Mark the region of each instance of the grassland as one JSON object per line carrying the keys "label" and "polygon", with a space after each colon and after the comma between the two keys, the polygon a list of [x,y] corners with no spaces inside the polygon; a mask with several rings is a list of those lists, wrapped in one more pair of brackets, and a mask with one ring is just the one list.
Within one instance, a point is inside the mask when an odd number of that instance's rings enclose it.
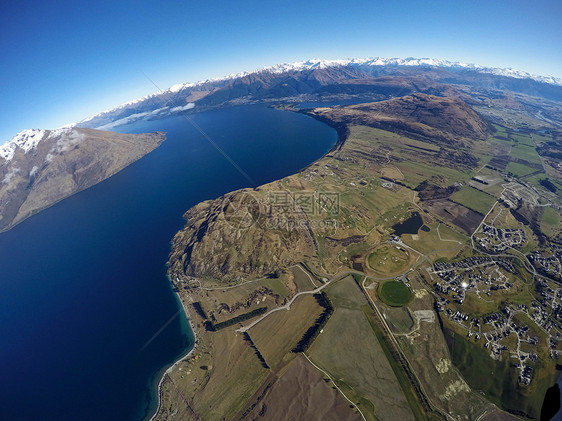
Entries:
{"label": "grassland", "polygon": [[521,159],[535,164],[540,164],[541,162],[540,157],[536,151],[534,146],[530,146],[523,144],[518,144],[513,146],[511,150],[510,157]]}
{"label": "grassland", "polygon": [[[386,308],[381,308],[381,311],[385,319],[394,333],[404,334],[410,332],[414,326],[414,322],[407,308],[405,307],[388,307]],[[373,298],[373,294],[369,294],[372,298]]]}
{"label": "grassland", "polygon": [[470,179],[471,175],[470,172],[463,172],[450,168],[433,166],[425,163],[413,161],[401,161],[395,165],[401,170],[404,175],[404,183],[410,187],[414,188],[424,181],[432,178],[440,185],[444,187],[451,184],[455,181],[464,181]]}
{"label": "grassland", "polygon": [[549,207],[543,207],[543,213],[540,224],[542,230],[545,234],[550,235],[555,235],[560,229],[561,218],[559,214],[553,208]]}
{"label": "grassland", "polygon": [[378,293],[379,298],[385,303],[393,307],[401,307],[408,303],[411,297],[410,290],[402,282],[394,281],[388,281],[384,282],[379,286]]}
{"label": "grassland", "polygon": [[402,391],[399,383],[362,309],[367,304],[366,299],[351,276],[330,286],[326,291],[335,308],[334,313],[319,336],[309,350],[311,359],[334,378],[338,380],[338,384],[346,394],[353,396],[353,401],[358,402],[361,410],[373,421],[377,417],[413,420],[414,416]]}
{"label": "grassland", "polygon": [[477,212],[484,215],[488,212],[496,200],[493,196],[482,192],[469,186],[463,186],[460,190],[456,192],[451,196],[451,200],[452,200]]}
{"label": "grassland", "polygon": [[225,329],[208,336],[200,336],[200,342],[196,352],[178,363],[174,371],[168,372],[162,385],[161,396],[163,400],[158,419],[169,419],[179,412],[180,416],[184,419],[202,418],[210,420],[230,418],[245,406],[247,402],[267,377],[269,373],[260,363],[253,350],[244,340],[242,336],[229,329]]}
{"label": "grassland", "polygon": [[368,267],[377,275],[384,277],[388,277],[399,274],[404,271],[410,266],[414,259],[410,252],[400,247],[390,244],[383,244],[370,253],[367,259]]}
{"label": "grassland", "polygon": [[517,177],[523,177],[527,175],[531,174],[537,171],[537,170],[526,165],[515,162],[509,162],[506,168],[507,172],[512,174]]}
{"label": "grassland", "polygon": [[291,271],[294,275],[294,281],[298,288],[299,292],[304,291],[309,291],[315,289],[318,285],[314,284],[312,279],[302,266],[299,265],[292,268],[291,267]]}
{"label": "grassland", "polygon": [[315,299],[312,295],[304,295],[297,298],[289,311],[284,310],[276,312],[272,314],[250,329],[249,333],[257,347],[264,357],[269,366],[275,369],[285,360],[291,359],[295,355],[290,353],[302,337],[308,328],[313,325],[315,321],[322,312],[323,308],[319,306]]}
{"label": "grassland", "polygon": [[434,223],[425,224],[431,229],[428,232],[421,230],[415,236],[407,234],[402,235],[401,238],[404,243],[423,254],[431,256],[432,260],[442,257],[450,259],[454,257],[467,242],[467,237],[460,233],[443,224],[434,222]]}

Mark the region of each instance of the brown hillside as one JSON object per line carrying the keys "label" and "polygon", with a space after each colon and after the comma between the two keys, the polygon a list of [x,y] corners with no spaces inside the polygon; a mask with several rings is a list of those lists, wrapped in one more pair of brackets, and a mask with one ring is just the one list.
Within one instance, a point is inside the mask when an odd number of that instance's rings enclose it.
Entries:
{"label": "brown hillside", "polygon": [[457,98],[445,97],[417,93],[410,95],[379,102],[341,107],[316,109],[311,113],[321,118],[352,125],[364,125],[383,129],[437,143],[453,143],[465,140],[485,140],[490,130],[488,124],[471,108],[463,101]]}

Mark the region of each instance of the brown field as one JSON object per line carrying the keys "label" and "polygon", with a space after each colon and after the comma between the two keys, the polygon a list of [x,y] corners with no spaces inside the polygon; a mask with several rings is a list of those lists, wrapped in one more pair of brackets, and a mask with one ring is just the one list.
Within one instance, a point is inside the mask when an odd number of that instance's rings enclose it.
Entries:
{"label": "brown field", "polygon": [[381,176],[389,178],[394,180],[398,180],[400,181],[404,179],[404,175],[402,173],[398,168],[394,166],[389,165],[384,167],[381,170]]}
{"label": "brown field", "polygon": [[284,361],[294,356],[290,351],[295,347],[306,331],[316,320],[323,310],[318,304],[313,296],[306,294],[298,297],[292,305],[290,310],[281,310],[271,314],[255,326],[248,332],[270,367],[274,369]]}
{"label": "brown field", "polygon": [[319,285],[314,285],[311,279],[312,275],[310,275],[299,265],[290,269],[294,276],[294,281],[300,293],[302,291],[307,291],[315,289]]}
{"label": "brown field", "polygon": [[[194,419],[213,420],[228,419],[241,410],[246,403],[254,394],[267,377],[270,372],[262,367],[252,348],[244,340],[242,336],[229,329],[225,329],[205,338],[201,337],[202,341],[193,356],[185,359],[171,372],[166,377],[166,381],[163,385],[163,394],[164,400],[157,420],[177,419],[174,414],[180,411],[180,419]],[[209,339],[214,347],[209,348],[207,343]]]}
{"label": "brown field", "polygon": [[461,205],[457,204],[445,199],[438,199],[424,202],[424,207],[434,214],[446,221],[460,228],[469,235],[477,228],[483,217],[483,216]]}
{"label": "brown field", "polygon": [[349,404],[331,384],[325,381],[321,373],[312,366],[304,357],[299,355],[289,365],[286,371],[273,385],[266,395],[243,419],[248,420],[257,420],[261,419],[274,421],[289,420],[309,420],[344,421],[361,420],[360,416],[351,408]]}

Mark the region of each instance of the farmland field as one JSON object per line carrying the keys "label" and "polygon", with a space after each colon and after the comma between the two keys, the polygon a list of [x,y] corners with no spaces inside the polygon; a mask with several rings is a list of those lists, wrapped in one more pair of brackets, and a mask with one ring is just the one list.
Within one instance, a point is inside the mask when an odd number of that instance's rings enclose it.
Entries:
{"label": "farmland field", "polygon": [[333,378],[338,379],[338,386],[355,402],[359,402],[359,406],[370,421],[380,417],[389,419],[414,420],[413,414],[390,365],[372,329],[361,308],[368,303],[365,297],[351,276],[329,287],[327,293],[335,307],[335,311],[324,328],[309,350],[312,361],[330,374]]}
{"label": "farmland field", "polygon": [[378,291],[378,295],[381,300],[385,303],[393,307],[400,307],[406,304],[410,299],[411,295],[409,288],[401,282],[395,281],[388,281],[381,284]]}
{"label": "farmland field", "polygon": [[497,199],[490,195],[468,186],[463,186],[460,190],[456,192],[451,196],[451,200],[456,202],[484,215],[488,212]]}
{"label": "farmland field", "polygon": [[514,176],[521,177],[525,176],[532,173],[536,172],[537,170],[526,165],[514,162],[509,162],[506,168],[506,171],[512,173]]}
{"label": "farmland field", "polygon": [[[250,329],[249,334],[269,365],[274,369],[286,359],[286,355],[293,349],[309,327],[314,323],[323,310],[312,295],[304,295],[297,298],[292,305],[290,310],[281,310],[271,314],[259,323]],[[270,334],[275,331],[275,335]]]}

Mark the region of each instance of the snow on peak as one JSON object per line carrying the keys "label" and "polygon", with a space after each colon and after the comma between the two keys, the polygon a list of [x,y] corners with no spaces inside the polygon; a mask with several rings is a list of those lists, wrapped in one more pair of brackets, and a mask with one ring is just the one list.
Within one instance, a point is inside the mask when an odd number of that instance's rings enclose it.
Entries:
{"label": "snow on peak", "polygon": [[176,84],[163,91],[156,92],[143,97],[138,98],[84,119],[81,123],[85,123],[103,115],[123,109],[127,107],[161,95],[176,94],[185,89],[194,88],[207,83],[224,82],[257,73],[268,72],[279,74],[288,72],[319,69],[340,66],[410,66],[442,68],[449,68],[461,70],[468,70],[477,72],[522,79],[531,79],[541,82],[562,86],[562,79],[549,76],[540,76],[521,71],[510,69],[492,68],[461,62],[453,62],[445,60],[428,58],[392,58],[373,57],[369,58],[339,59],[332,60],[312,59],[290,63],[278,64],[260,69],[252,72],[243,72],[229,75],[222,77],[203,80],[194,83],[188,82]]}
{"label": "snow on peak", "polygon": [[38,129],[26,129],[19,133],[6,143],[0,146],[0,156],[6,160],[12,160],[16,150],[18,147],[24,150],[26,153],[35,148],[42,139],[47,131]]}
{"label": "snow on peak", "polygon": [[70,133],[75,125],[73,123],[53,130],[27,129],[20,132],[10,140],[2,145],[0,145],[0,157],[8,161],[12,160],[18,147],[22,149],[27,153],[36,148],[40,141],[45,139],[58,137]]}
{"label": "snow on peak", "polygon": [[360,58],[350,59],[329,60],[313,59],[291,63],[279,64],[262,69],[261,71],[267,71],[278,74],[293,71],[298,71],[318,69],[339,66],[401,66],[447,68],[475,71],[481,73],[487,73],[496,75],[522,79],[530,79],[541,82],[562,86],[562,79],[549,76],[541,76],[518,70],[486,67],[476,64],[472,64],[461,62],[453,62],[445,60],[428,58],[388,58],[374,57],[364,59]]}

